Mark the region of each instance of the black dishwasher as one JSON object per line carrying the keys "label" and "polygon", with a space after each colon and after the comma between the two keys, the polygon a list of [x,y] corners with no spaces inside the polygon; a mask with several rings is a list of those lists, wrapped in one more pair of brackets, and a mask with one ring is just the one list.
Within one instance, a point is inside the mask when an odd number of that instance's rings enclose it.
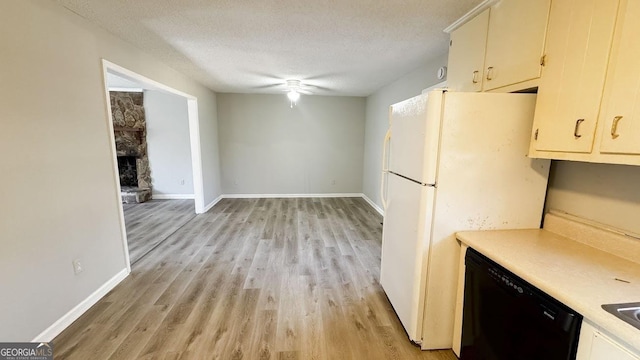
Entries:
{"label": "black dishwasher", "polygon": [[461,360],[571,360],[575,359],[582,316],[473,249],[468,248],[465,260],[466,269],[465,280]]}

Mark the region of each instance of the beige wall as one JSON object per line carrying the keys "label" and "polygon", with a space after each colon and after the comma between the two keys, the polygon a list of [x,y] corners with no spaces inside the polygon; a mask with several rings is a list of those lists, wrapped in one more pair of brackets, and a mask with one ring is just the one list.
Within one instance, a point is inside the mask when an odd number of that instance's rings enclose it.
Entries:
{"label": "beige wall", "polygon": [[[0,341],[30,341],[82,301],[125,267],[116,181],[108,129],[107,106],[103,83],[101,57],[198,98],[204,174],[206,204],[219,195],[216,110],[214,93],[134,48],[50,1],[0,1],[0,123],[0,153],[3,175],[0,179],[0,285]],[[81,259],[85,272],[74,276],[72,259]]]}
{"label": "beige wall", "polygon": [[447,53],[434,58],[413,71],[380,89],[366,99],[366,123],[363,180],[363,193],[381,208],[380,190],[382,155],[382,143],[388,127],[389,106],[395,103],[420,94],[422,90],[442,81],[437,79],[437,69],[447,64]]}
{"label": "beige wall", "polygon": [[218,94],[218,113],[220,136],[222,186],[224,194],[313,194],[336,193],[361,193],[365,110],[365,99],[360,97],[303,96],[292,109],[284,93],[276,95],[236,94]]}
{"label": "beige wall", "polygon": [[586,163],[566,161],[553,161],[546,204],[547,209],[557,209],[584,218],[595,221],[640,235],[640,167],[634,166]]}
{"label": "beige wall", "polygon": [[152,182],[152,187],[154,198],[158,195],[193,195],[194,193],[187,99],[177,95],[155,90],[145,90],[144,95],[144,102],[147,130],[147,142]]}

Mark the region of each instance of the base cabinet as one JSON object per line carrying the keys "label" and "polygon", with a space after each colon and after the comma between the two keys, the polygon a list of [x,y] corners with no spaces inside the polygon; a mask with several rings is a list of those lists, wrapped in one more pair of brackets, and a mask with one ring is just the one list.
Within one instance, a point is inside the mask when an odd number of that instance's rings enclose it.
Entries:
{"label": "base cabinet", "polygon": [[577,352],[576,360],[640,360],[640,356],[631,352],[631,351],[598,330],[587,321],[583,321]]}

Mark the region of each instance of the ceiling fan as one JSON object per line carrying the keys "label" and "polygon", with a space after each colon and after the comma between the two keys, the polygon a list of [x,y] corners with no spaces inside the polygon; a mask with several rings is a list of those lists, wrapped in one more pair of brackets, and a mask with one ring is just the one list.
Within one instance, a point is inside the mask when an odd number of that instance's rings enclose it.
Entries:
{"label": "ceiling fan", "polygon": [[255,89],[280,89],[283,91],[297,90],[300,93],[308,94],[312,94],[312,90],[320,87],[304,83],[298,79],[289,79],[285,80],[277,79],[277,82],[272,83],[255,87]]}
{"label": "ceiling fan", "polygon": [[276,82],[255,87],[255,89],[279,89],[282,91],[286,92],[287,96],[290,101],[292,108],[300,98],[300,94],[310,95],[314,94],[314,91],[329,91],[329,89],[321,86],[313,85],[306,83],[299,79],[279,79],[273,78],[278,82]]}
{"label": "ceiling fan", "polygon": [[300,98],[301,94],[312,95],[312,89],[317,88],[311,85],[303,84],[301,80],[295,79],[288,79],[277,83],[260,86],[259,88],[281,88],[281,90],[286,92],[287,96],[290,101],[291,107],[295,105]]}
{"label": "ceiling fan", "polygon": [[287,96],[290,101],[291,109],[295,103],[296,104],[300,97],[300,93],[311,94],[311,92],[305,89],[302,84],[300,80],[292,79],[288,79],[290,80],[286,80],[286,85]]}

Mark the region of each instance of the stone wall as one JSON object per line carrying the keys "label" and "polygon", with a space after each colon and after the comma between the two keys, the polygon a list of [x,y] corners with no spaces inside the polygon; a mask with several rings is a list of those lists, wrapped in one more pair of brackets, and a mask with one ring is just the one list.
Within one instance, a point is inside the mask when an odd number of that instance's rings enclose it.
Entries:
{"label": "stone wall", "polygon": [[146,123],[143,102],[144,94],[141,92],[122,92],[110,91],[110,98],[117,156],[136,156],[136,162],[138,182],[138,187],[142,189],[151,189],[151,176],[147,151],[146,134]]}

